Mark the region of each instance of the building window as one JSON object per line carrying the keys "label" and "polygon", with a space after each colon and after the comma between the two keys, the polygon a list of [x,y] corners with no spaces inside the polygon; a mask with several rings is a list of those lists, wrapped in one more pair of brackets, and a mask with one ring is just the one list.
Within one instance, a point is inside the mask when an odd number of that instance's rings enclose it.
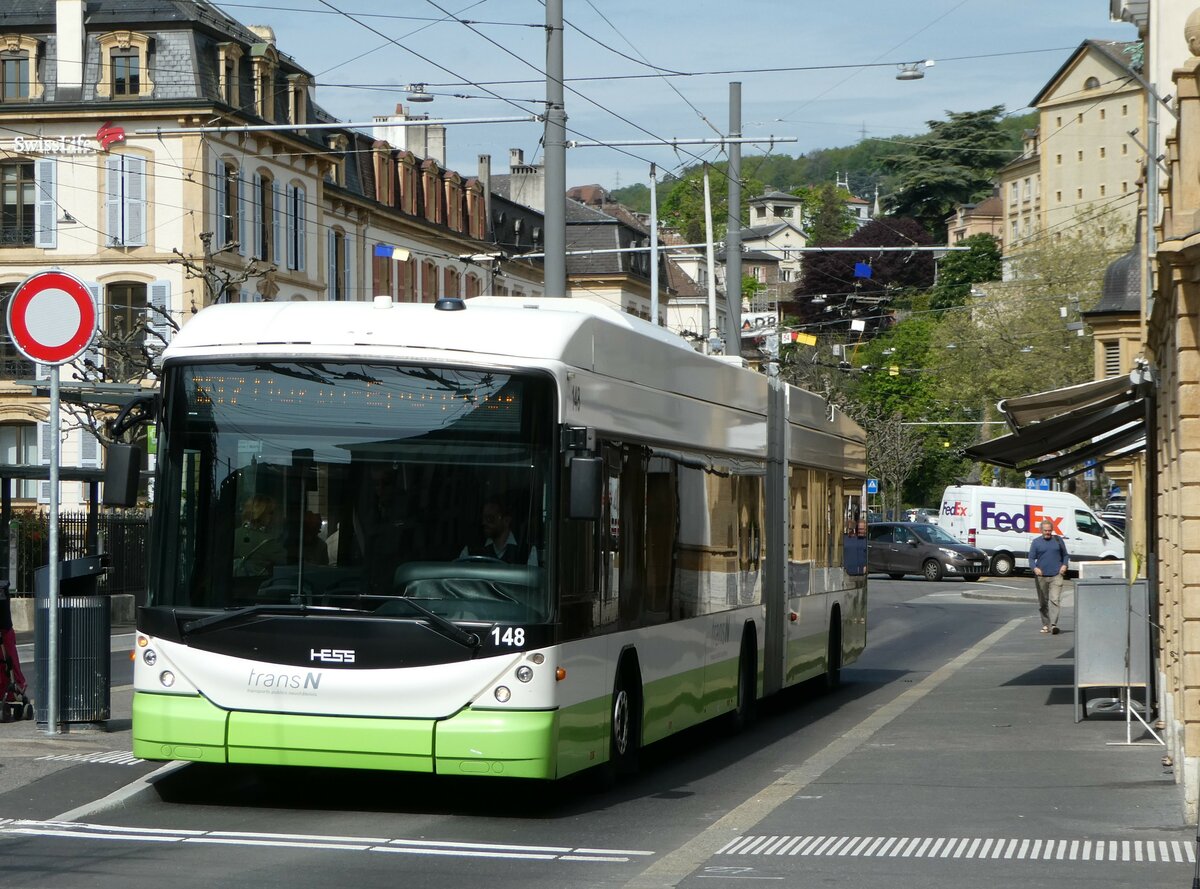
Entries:
{"label": "building window", "polygon": [[29,72],[30,68],[29,58],[24,55],[2,54],[0,58],[0,99],[6,102],[29,100],[31,84]]}
{"label": "building window", "polygon": [[[373,283],[372,296],[393,296],[393,270],[394,262],[390,249],[382,250],[377,249],[372,251]],[[387,247],[381,244],[377,247]]]}
{"label": "building window", "polygon": [[1121,154],[1124,156],[1128,154],[1128,143],[1122,143],[1121,150]]}
{"label": "building window", "polygon": [[1032,195],[1032,183],[1030,178],[1024,178],[1024,188],[1023,197],[1026,201],[1030,199]]}
{"label": "building window", "polygon": [[1084,90],[1091,90],[1098,89],[1100,85],[1098,78],[1094,76],[1091,76],[1086,79],[1084,86]]}
{"label": "building window", "polygon": [[238,171],[232,164],[223,164],[223,172],[221,184],[223,200],[222,204],[223,208],[220,220],[221,229],[218,234],[218,246],[223,246],[239,242],[239,213],[241,201],[241,179]]}
{"label": "building window", "polygon": [[128,381],[139,377],[146,368],[142,357],[145,344],[148,306],[148,290],[146,284],[137,282],[122,282],[108,285],[105,291],[104,320],[107,347],[103,356],[107,378],[114,381]]}
{"label": "building window", "polygon": [[1079,113],[1077,116],[1077,123],[1082,125],[1083,121],[1083,113]]}
{"label": "building window", "polygon": [[276,203],[277,194],[274,182],[270,176],[256,173],[253,180],[253,195],[254,257],[266,262],[277,262],[278,256],[277,241],[280,235],[278,228],[278,219]]}
{"label": "building window", "polygon": [[106,233],[109,246],[144,246],[147,242],[146,160],[132,155],[110,155],[105,159],[106,175]]}
{"label": "building window", "polygon": [[[0,459],[9,464],[37,466],[41,463],[38,442],[38,426],[34,423],[26,423],[17,422],[0,424]],[[38,482],[34,480],[22,480],[15,483],[12,490],[13,497],[23,499],[35,499],[38,495]]]}
{"label": "building window", "polygon": [[1015,220],[1011,222],[1011,240],[1015,242],[1018,238],[1019,232],[1019,227],[1018,222]]}
{"label": "building window", "polygon": [[1128,116],[1128,107],[1126,103],[1121,106],[1121,116]]}
{"label": "building window", "polygon": [[1099,114],[1100,120],[1106,120],[1106,109],[1102,108],[1099,110]]}
{"label": "building window", "polygon": [[1083,198],[1083,188],[1077,188],[1076,192],[1076,196],[1078,200]]}
{"label": "building window", "polygon": [[345,301],[350,299],[352,284],[352,237],[340,229],[330,229],[328,235],[328,260],[327,264],[328,276],[328,298],[332,301]]}
{"label": "building window", "polygon": [[1122,181],[1122,192],[1123,194],[1128,192],[1128,181]]}
{"label": "building window", "polygon": [[1099,195],[1103,198],[1106,194],[1106,185],[1102,184],[1099,187]]}
{"label": "building window", "polygon": [[1056,127],[1061,129],[1062,125],[1062,117],[1057,115],[1056,120]]}
{"label": "building window", "polygon": [[150,77],[149,54],[151,40],[148,35],[127,31],[118,31],[98,36],[97,41],[100,47],[101,69],[95,88],[97,96],[101,98],[126,98],[151,95],[154,87]]}
{"label": "building window", "polygon": [[111,59],[111,93],[114,97],[119,96],[135,96],[140,95],[139,57],[136,53],[126,52],[113,52]]}
{"label": "building window", "polygon": [[1055,199],[1057,203],[1062,203],[1062,194],[1061,190],[1056,190],[1055,195]]}
{"label": "building window", "polygon": [[1056,154],[1056,165],[1061,166],[1062,164],[1062,155],[1060,154]]}
{"label": "building window", "polygon": [[[0,379],[9,381],[34,379],[36,371],[34,365],[13,344],[7,325],[0,326]],[[7,317],[7,302],[16,289],[17,283],[0,286],[0,317]]]}
{"label": "building window", "polygon": [[1083,161],[1083,151],[1078,149],[1077,154],[1077,159],[1080,163],[1081,162]]}
{"label": "building window", "polygon": [[1103,369],[1105,378],[1115,377],[1121,375],[1120,349],[1120,345],[1119,341],[1104,341],[1103,345],[1104,365]]}
{"label": "building window", "polygon": [[34,161],[0,163],[0,246],[32,246],[34,242],[36,197],[36,185],[34,175]]}
{"label": "building window", "polygon": [[240,106],[240,63],[243,53],[242,48],[235,43],[223,43],[218,45],[218,69],[220,73],[220,93],[225,102],[235,107]]}
{"label": "building window", "polygon": [[306,193],[304,187],[288,185],[285,194],[286,236],[286,264],[288,269],[300,271],[305,270],[306,244]]}

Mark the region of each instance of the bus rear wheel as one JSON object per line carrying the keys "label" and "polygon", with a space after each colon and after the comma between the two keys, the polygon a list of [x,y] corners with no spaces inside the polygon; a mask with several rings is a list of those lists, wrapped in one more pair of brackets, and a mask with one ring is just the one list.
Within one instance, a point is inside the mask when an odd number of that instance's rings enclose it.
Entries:
{"label": "bus rear wheel", "polygon": [[755,641],[752,635],[747,635],[743,640],[739,661],[736,709],[732,713],[733,730],[741,730],[752,724],[756,716],[757,694],[757,655]]}
{"label": "bus rear wheel", "polygon": [[842,652],[841,647],[841,626],[840,615],[835,611],[829,629],[825,679],[825,686],[827,690],[832,691],[840,687],[841,683]]}

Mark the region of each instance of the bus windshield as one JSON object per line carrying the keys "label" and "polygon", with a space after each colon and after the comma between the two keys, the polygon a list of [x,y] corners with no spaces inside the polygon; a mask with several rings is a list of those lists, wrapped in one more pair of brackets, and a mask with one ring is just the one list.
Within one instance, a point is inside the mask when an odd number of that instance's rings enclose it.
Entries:
{"label": "bus windshield", "polygon": [[217,610],[276,604],[324,606],[408,617],[416,613],[401,596],[448,620],[547,622],[554,618],[544,572],[552,541],[547,539],[548,480],[554,439],[553,382],[549,376],[504,374],[492,370],[361,362],[275,361],[170,365],[166,371],[164,417],[158,445],[154,559],[148,605]]}

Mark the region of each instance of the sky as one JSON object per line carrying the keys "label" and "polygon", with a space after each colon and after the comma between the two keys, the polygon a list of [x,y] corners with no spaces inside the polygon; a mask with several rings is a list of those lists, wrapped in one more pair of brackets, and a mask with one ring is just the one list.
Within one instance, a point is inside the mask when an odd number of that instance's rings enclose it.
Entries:
{"label": "sky", "polygon": [[[726,159],[721,145],[661,145],[673,139],[715,139],[729,129],[730,82],[741,82],[743,138],[794,138],[790,143],[742,145],[743,157],[770,152],[797,156],[812,150],[852,145],[863,139],[918,133],[950,111],[971,111],[996,105],[1020,114],[1083,39],[1135,40],[1134,26],[1109,21],[1109,0],[724,0],[563,0],[567,139],[604,145],[567,150],[567,186],[597,183],[610,189],[647,181],[653,163],[660,178],[699,161]],[[545,5],[535,0],[264,0],[257,3],[217,2],[227,14],[247,25],[270,25],[279,49],[316,77],[318,103],[342,121],[363,123],[406,102],[408,84],[426,84],[435,101],[411,106],[414,112],[449,120],[533,116],[545,110]],[[521,148],[527,163],[541,159],[540,122],[459,124],[447,127],[447,165],[468,177],[477,173],[479,154],[491,154],[493,174],[507,172],[510,149]],[[898,81],[899,65],[933,59],[920,80]]]}

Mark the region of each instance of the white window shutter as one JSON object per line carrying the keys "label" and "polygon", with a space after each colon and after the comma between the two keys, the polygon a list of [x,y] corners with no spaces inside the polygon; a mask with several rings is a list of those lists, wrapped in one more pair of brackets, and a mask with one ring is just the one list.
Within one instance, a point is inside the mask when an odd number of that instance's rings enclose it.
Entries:
{"label": "white window shutter", "polygon": [[123,217],[123,197],[122,193],[123,181],[121,161],[121,155],[111,155],[105,158],[106,182],[106,191],[105,214],[106,222],[105,233],[109,246],[118,246],[124,244]]}
{"label": "white window shutter", "polygon": [[169,319],[169,314],[171,310],[171,282],[167,280],[157,280],[148,285],[149,321],[150,328],[157,335],[154,339],[161,337],[161,341],[155,342],[155,346],[162,347],[162,343],[169,343],[174,330]]}
{"label": "white window shutter", "polygon": [[103,303],[103,289],[100,284],[86,281],[86,285],[92,296],[96,307],[96,313],[98,321],[98,329],[96,334],[85,350],[80,360],[86,368],[86,362],[90,361],[97,369],[91,373],[98,373],[98,369],[101,363],[101,352],[99,343],[100,335],[106,324],[106,318]]}
{"label": "white window shutter", "polygon": [[270,260],[276,265],[282,265],[281,260],[283,229],[282,221],[283,191],[278,183],[272,182],[271,224],[273,241]]}
{"label": "white window shutter", "polygon": [[297,187],[295,203],[296,225],[296,261],[295,270],[304,271],[306,267],[306,217],[307,213],[306,200],[306,190],[302,187]]}
{"label": "white window shutter", "polygon": [[80,428],[80,467],[100,467],[100,447],[98,438],[88,429]]}
{"label": "white window shutter", "polygon": [[252,198],[253,255],[256,259],[263,257],[262,219],[263,209],[261,199],[261,176],[257,173],[252,176]]}
{"label": "white window shutter", "polygon": [[336,297],[336,278],[341,273],[337,262],[336,247],[336,237],[333,229],[329,229],[327,233],[327,299],[333,301]]}
{"label": "white window shutter", "polygon": [[226,230],[226,216],[225,167],[220,158],[213,154],[214,166],[212,179],[214,196],[215,216],[213,231],[216,241],[215,248],[224,246],[223,242]]}
{"label": "white window shutter", "polygon": [[237,172],[237,228],[238,254],[244,256],[248,253],[247,236],[247,220],[245,190],[245,173],[240,168]]}
{"label": "white window shutter", "polygon": [[35,166],[35,178],[37,195],[35,247],[52,249],[57,247],[57,229],[56,169],[57,163],[53,158],[37,160]]}
{"label": "white window shutter", "polygon": [[122,155],[124,163],[125,217],[125,245],[130,246],[143,246],[147,245],[147,189],[146,162],[144,158]]}
{"label": "white window shutter", "polygon": [[297,223],[295,203],[297,190],[293,185],[286,185],[284,206],[286,226],[285,239],[286,245],[285,268],[290,269],[296,269],[296,247]]}

